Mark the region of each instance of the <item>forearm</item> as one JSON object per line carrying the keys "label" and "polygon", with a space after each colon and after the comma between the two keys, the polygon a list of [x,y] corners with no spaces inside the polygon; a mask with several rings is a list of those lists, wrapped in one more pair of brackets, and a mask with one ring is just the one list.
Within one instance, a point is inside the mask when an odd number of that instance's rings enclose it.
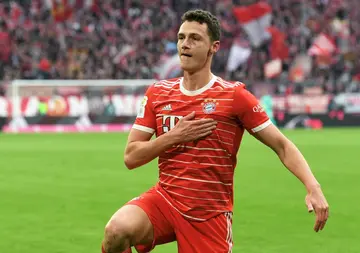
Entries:
{"label": "forearm", "polygon": [[164,134],[155,139],[147,141],[136,141],[129,143],[126,149],[124,160],[126,165],[128,169],[133,169],[143,165],[151,161],[157,157],[162,153],[174,145],[174,139],[168,134]]}
{"label": "forearm", "polygon": [[315,187],[319,187],[320,185],[313,174],[309,166],[304,157],[295,145],[291,141],[287,141],[283,146],[283,147],[278,153],[279,158],[286,167],[290,171],[304,184],[307,190],[313,189]]}

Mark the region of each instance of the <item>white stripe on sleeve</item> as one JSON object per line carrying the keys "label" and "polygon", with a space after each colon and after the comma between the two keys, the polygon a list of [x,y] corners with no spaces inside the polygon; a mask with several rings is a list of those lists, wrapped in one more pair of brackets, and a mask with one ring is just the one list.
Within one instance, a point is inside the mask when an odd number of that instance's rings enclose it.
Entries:
{"label": "white stripe on sleeve", "polygon": [[156,131],[154,129],[140,125],[136,124],[134,124],[132,128],[142,131],[147,132],[151,134],[152,134]]}
{"label": "white stripe on sleeve", "polygon": [[273,123],[271,121],[270,119],[260,125],[256,127],[251,129],[252,132],[255,133],[260,131],[264,129]]}

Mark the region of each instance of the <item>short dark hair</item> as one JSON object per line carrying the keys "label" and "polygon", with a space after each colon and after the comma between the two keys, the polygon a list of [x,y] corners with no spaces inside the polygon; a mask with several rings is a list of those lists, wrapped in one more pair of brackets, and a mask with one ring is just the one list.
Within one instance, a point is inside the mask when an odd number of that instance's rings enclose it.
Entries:
{"label": "short dark hair", "polygon": [[219,20],[214,15],[207,11],[199,9],[195,9],[197,10],[191,10],[184,13],[181,19],[182,23],[186,21],[195,21],[201,24],[206,23],[208,28],[208,34],[211,40],[214,41],[219,41],[221,36],[221,30]]}

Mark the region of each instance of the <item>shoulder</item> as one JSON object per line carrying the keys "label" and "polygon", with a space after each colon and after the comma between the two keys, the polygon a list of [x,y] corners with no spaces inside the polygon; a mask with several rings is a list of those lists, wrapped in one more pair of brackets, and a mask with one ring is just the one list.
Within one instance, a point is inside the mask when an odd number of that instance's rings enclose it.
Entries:
{"label": "shoulder", "polygon": [[150,85],[148,87],[145,96],[146,97],[153,100],[157,98],[159,94],[166,94],[175,88],[176,88],[176,85],[179,85],[180,81],[181,78],[173,78],[175,79],[159,80],[158,80],[154,82]]}
{"label": "shoulder", "polygon": [[219,77],[218,76],[216,83],[215,83],[218,88],[221,88],[221,90],[228,91],[229,96],[231,93],[235,99],[238,99],[244,97],[251,96],[251,93],[247,90],[246,85],[246,84],[240,81],[231,81],[225,80]]}
{"label": "shoulder", "polygon": [[252,107],[258,104],[258,101],[256,97],[247,89],[246,84],[240,81],[228,81],[221,78],[218,78],[216,82],[219,88],[220,86],[222,90],[227,91],[228,96],[231,96],[233,100],[233,104],[237,111],[251,107]]}
{"label": "shoulder", "polygon": [[159,80],[153,83],[152,88],[158,90],[169,90],[179,85],[180,83],[181,78],[172,78],[174,79]]}
{"label": "shoulder", "polygon": [[215,84],[218,86],[222,87],[223,89],[234,90],[242,89],[246,89],[246,85],[243,83],[239,81],[231,81],[225,80],[220,77],[219,76],[216,80]]}

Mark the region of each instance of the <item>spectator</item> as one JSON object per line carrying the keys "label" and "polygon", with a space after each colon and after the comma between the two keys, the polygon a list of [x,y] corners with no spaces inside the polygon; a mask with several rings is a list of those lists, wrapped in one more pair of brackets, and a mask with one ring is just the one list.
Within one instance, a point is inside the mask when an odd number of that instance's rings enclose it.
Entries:
{"label": "spectator", "polygon": [[[212,67],[216,74],[227,75],[251,84],[255,82],[265,81],[300,87],[304,81],[316,83],[328,91],[339,91],[351,86],[351,90],[358,89],[359,69],[360,11],[356,10],[358,0],[334,1],[321,0],[313,1],[288,0],[290,1],[268,0],[272,10],[272,24],[267,30],[270,38],[256,48],[251,48],[252,52],[248,59],[231,73],[225,73],[230,50],[235,40],[240,41],[241,46],[250,47],[249,39],[232,12],[232,8],[238,5],[245,6],[256,3],[256,0],[240,1],[218,0],[185,0],[181,1],[169,0],[119,0],[89,1],[80,0],[66,1],[73,4],[64,5],[65,1],[45,1],[14,0],[0,2],[0,76],[2,80],[28,79],[118,79],[139,78],[143,79],[156,78],[159,70],[156,66],[176,53],[176,32],[179,26],[180,16],[183,12],[191,8],[201,8],[208,9],[219,17],[223,32],[221,50],[216,56],[216,64]],[[324,35],[334,43],[335,50],[327,55],[315,55],[307,61],[312,65],[312,72],[299,71],[307,75],[294,85],[291,70],[298,56],[306,54],[316,41],[319,35]],[[266,78],[263,65],[277,58],[282,60],[281,74],[276,78]],[[277,87],[278,92],[285,89]]]}

